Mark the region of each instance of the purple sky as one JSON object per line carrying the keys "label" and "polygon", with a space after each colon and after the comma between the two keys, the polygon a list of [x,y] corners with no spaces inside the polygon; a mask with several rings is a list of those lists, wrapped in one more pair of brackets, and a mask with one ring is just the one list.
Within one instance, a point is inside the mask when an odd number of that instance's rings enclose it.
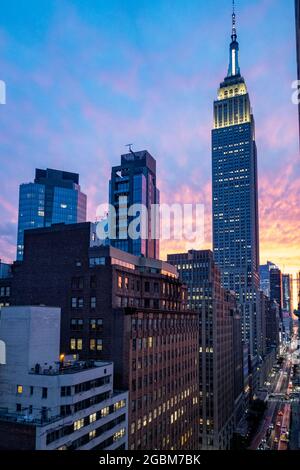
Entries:
{"label": "purple sky", "polygon": [[[2,0],[0,20],[0,78],[7,84],[7,104],[0,107],[0,258],[11,260],[15,257],[16,229],[19,184],[33,179],[35,167],[63,169],[80,173],[82,189],[88,194],[89,219],[94,221],[96,205],[107,201],[108,181],[111,166],[118,164],[127,143],[134,142],[134,150],[147,149],[157,158],[160,191],[164,202],[203,202],[206,210],[206,246],[210,246],[211,165],[210,132],[212,125],[212,107],[219,84],[227,73],[231,20],[231,0],[225,0],[108,0],[46,0]],[[294,271],[300,267],[300,180],[296,106],[291,103],[291,84],[296,78],[294,13],[292,0],[238,0],[237,13],[241,71],[247,82],[257,126],[261,228],[261,261],[269,259],[280,264],[285,271]],[[172,243],[162,245],[162,254],[187,246]]]}

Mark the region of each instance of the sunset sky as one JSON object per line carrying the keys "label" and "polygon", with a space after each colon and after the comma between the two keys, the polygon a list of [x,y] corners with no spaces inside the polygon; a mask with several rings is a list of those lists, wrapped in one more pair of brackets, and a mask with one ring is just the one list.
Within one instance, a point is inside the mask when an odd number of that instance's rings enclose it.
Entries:
{"label": "sunset sky", "polygon": [[[95,220],[96,205],[107,201],[110,167],[118,163],[127,143],[133,142],[135,150],[146,149],[157,159],[159,186],[163,202],[195,202],[205,204],[206,220],[206,240],[204,246],[195,248],[211,247],[211,136],[213,103],[219,84],[227,73],[231,24],[231,0],[1,0],[0,29],[0,79],[7,83],[7,104],[0,107],[0,258],[12,261],[15,257],[19,183],[33,181],[35,167],[56,168],[80,173],[82,191],[87,192],[89,220]],[[296,273],[300,266],[300,180],[297,108],[291,101],[292,83],[296,78],[294,0],[237,0],[237,16],[241,71],[247,82],[256,122],[259,174],[261,263],[270,260],[280,265],[284,272]],[[161,254],[188,248],[182,243],[163,243]]]}

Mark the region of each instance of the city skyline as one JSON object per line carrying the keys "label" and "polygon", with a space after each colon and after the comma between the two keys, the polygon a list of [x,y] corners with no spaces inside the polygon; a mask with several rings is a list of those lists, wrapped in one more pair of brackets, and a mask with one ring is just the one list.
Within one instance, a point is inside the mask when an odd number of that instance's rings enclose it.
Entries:
{"label": "city skyline", "polygon": [[[206,214],[206,243],[200,247],[164,242],[160,245],[163,259],[167,253],[190,248],[211,248],[211,207],[210,130],[212,123],[211,101],[227,67],[231,16],[229,0],[215,2],[191,2],[185,12],[179,2],[152,3],[133,2],[120,13],[115,2],[86,7],[76,0],[71,8],[66,2],[60,2],[59,13],[50,1],[43,12],[42,27],[24,10],[25,4],[17,2],[23,26],[12,16],[17,4],[5,5],[0,25],[0,63],[1,77],[7,84],[7,104],[0,109],[0,116],[3,133],[0,143],[1,154],[5,157],[1,169],[2,188],[0,197],[1,231],[0,250],[3,259],[14,260],[17,230],[18,185],[28,181],[35,167],[53,167],[80,173],[82,190],[88,195],[88,219],[94,220],[97,205],[107,201],[107,182],[111,165],[116,165],[128,141],[135,142],[134,149],[148,148],[157,160],[158,178],[162,202],[204,202]],[[284,272],[296,273],[300,266],[299,213],[297,202],[300,191],[297,108],[291,101],[291,85],[296,76],[295,31],[289,27],[293,23],[294,3],[277,0],[250,2],[240,0],[237,5],[240,43],[240,64],[246,77],[256,121],[259,156],[260,228],[261,264],[269,259],[280,266]],[[39,16],[39,5],[33,1],[35,15]],[[23,121],[28,111],[32,120]],[[89,45],[87,49],[80,48],[81,42]]]}

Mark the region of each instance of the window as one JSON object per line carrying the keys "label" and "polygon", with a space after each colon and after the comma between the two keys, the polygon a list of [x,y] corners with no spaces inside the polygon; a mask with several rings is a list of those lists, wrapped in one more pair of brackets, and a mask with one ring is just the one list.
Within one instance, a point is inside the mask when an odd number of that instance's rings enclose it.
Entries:
{"label": "window", "polygon": [[114,434],[113,438],[114,442],[120,439],[125,436],[125,428],[122,428],[122,429]]}
{"label": "window", "polygon": [[84,324],[83,319],[71,319],[71,329],[75,331],[78,331],[83,330],[83,326]]}
{"label": "window", "polygon": [[84,279],[81,277],[73,277],[71,283],[72,289],[83,289],[84,285]]}
{"label": "window", "polygon": [[96,297],[91,297],[90,301],[90,305],[91,309],[95,309],[96,307]]}
{"label": "window", "polygon": [[48,389],[45,387],[43,387],[42,390],[42,399],[46,399],[48,396]]}
{"label": "window", "polygon": [[120,288],[121,290],[122,286],[122,276],[120,275],[118,275],[118,288]]}
{"label": "window", "polygon": [[129,288],[129,281],[128,277],[125,277],[125,289],[128,290]]}
{"label": "window", "polygon": [[103,340],[101,339],[90,339],[90,350],[93,351],[97,350],[98,351],[102,351],[103,349]]}
{"label": "window", "polygon": [[80,337],[79,339],[71,338],[70,341],[70,347],[71,351],[80,350],[84,349],[83,348],[83,341]]}
{"label": "window", "polygon": [[17,385],[17,394],[22,394],[23,392],[23,386],[21,385]]}
{"label": "window", "polygon": [[21,412],[22,411],[22,407],[21,404],[16,404],[16,410],[17,412]]}
{"label": "window", "polygon": [[109,415],[109,407],[106,407],[102,409],[101,412],[101,416],[102,418],[108,415]]}
{"label": "window", "polygon": [[90,281],[90,288],[94,289],[95,288],[97,287],[97,277],[95,276],[91,276]]}
{"label": "window", "polygon": [[30,395],[33,395],[34,391],[34,387],[32,386],[30,386]]}
{"label": "window", "polygon": [[90,324],[89,322],[90,328],[90,330],[101,330],[103,325],[103,320],[101,319],[90,319]]}
{"label": "window", "polygon": [[105,257],[100,257],[102,258],[90,258],[89,262],[90,266],[91,267],[96,266],[105,265]]}
{"label": "window", "polygon": [[126,406],[126,404],[125,400],[122,400],[114,404],[114,411],[118,410]]}
{"label": "window", "polygon": [[61,388],[61,396],[63,397],[67,396],[71,396],[71,386],[64,386],[62,387]]}
{"label": "window", "polygon": [[82,419],[84,418],[80,419],[74,422],[74,431],[79,430],[84,426],[84,419]]}
{"label": "window", "polygon": [[96,436],[96,430],[93,430],[89,432],[89,440],[91,440],[95,438]]}
{"label": "window", "polygon": [[97,415],[98,414],[94,413],[89,416],[89,420],[90,424],[96,421],[97,419]]}
{"label": "window", "polygon": [[150,292],[150,283],[147,281],[146,281],[144,286],[145,290],[145,292]]}
{"label": "window", "polygon": [[83,298],[80,297],[80,298],[73,297],[71,300],[71,304],[72,308],[83,308],[84,304],[84,302]]}

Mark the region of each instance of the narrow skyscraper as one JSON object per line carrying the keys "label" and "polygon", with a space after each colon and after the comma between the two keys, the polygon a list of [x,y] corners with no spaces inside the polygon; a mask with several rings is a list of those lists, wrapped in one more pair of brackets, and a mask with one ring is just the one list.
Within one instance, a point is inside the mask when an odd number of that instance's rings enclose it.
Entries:
{"label": "narrow skyscraper", "polygon": [[266,296],[270,298],[270,273],[271,269],[277,269],[277,266],[273,263],[269,261],[264,265],[261,265],[259,269],[260,275],[260,287],[261,291],[263,291]]}
{"label": "narrow skyscraper", "polygon": [[[112,168],[110,184],[110,205],[115,208],[115,217],[111,217],[111,223],[115,228],[115,234],[116,238],[111,240],[111,245],[117,248],[137,256],[143,256],[155,259],[159,259],[159,242],[157,232],[158,226],[158,222],[150,208],[159,203],[159,192],[156,185],[156,160],[146,151],[133,152],[130,148],[130,152],[121,156],[121,165]],[[137,238],[131,237],[128,230],[132,222],[137,221],[140,216],[140,222],[136,224]],[[138,206],[142,205],[147,211],[142,214]]]}
{"label": "narrow skyscraper", "polygon": [[257,296],[259,288],[259,237],[258,214],[257,161],[257,152],[255,138],[255,125],[246,84],[240,72],[239,59],[239,45],[237,41],[236,18],[235,11],[232,13],[232,30],[228,74],[220,86],[217,99],[214,103],[214,128],[212,132],[212,173],[213,195],[213,246],[215,260],[221,270],[223,284],[226,289],[235,291],[242,306],[244,341],[249,344],[251,356],[256,356],[259,352],[257,325],[259,325]]}
{"label": "narrow skyscraper", "polygon": [[17,251],[17,260],[23,260],[24,240],[24,230],[28,229],[46,227],[56,223],[64,223],[68,224],[86,222],[86,208],[87,200],[86,195],[81,192],[78,174],[51,169],[36,169],[35,178],[34,182],[20,185],[19,200],[18,234]]}

